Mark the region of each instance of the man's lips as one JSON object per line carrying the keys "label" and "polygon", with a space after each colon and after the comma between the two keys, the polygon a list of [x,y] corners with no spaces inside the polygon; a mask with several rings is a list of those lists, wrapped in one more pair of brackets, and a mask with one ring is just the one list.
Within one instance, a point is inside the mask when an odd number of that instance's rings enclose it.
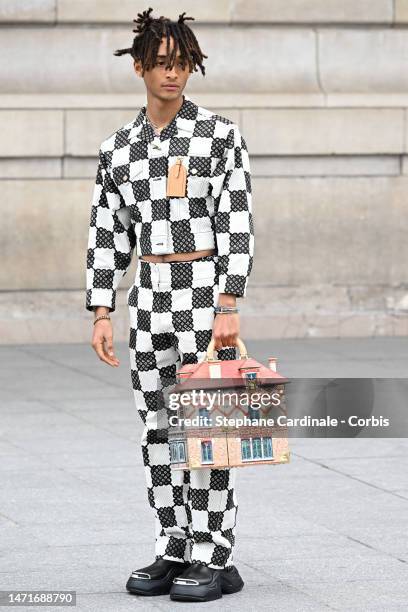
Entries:
{"label": "man's lips", "polygon": [[164,88],[173,89],[177,89],[180,87],[176,85],[163,85]]}

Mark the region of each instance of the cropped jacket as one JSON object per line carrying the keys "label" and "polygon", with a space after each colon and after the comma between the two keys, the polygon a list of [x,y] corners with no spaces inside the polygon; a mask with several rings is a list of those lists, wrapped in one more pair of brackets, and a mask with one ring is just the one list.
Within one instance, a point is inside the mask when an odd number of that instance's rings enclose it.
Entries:
{"label": "cropped jacket", "polygon": [[[95,306],[107,306],[111,312],[115,310],[116,289],[129,268],[134,250],[139,255],[194,252],[206,249],[216,248],[219,292],[244,297],[252,268],[254,251],[254,231],[251,180],[247,146],[237,124],[194,103],[188,96],[184,94],[182,105],[173,119],[157,136],[147,118],[145,105],[134,120],[119,129],[101,143],[99,154],[99,160],[93,192],[89,228],[86,280],[86,309],[92,311]],[[166,197],[167,171],[179,157],[186,170],[186,197]]]}

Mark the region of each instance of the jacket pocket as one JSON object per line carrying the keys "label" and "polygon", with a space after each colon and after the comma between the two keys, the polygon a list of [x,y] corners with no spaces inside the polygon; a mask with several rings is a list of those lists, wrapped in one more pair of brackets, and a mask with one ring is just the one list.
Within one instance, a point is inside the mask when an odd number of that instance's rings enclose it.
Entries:
{"label": "jacket pocket", "polygon": [[149,182],[147,172],[147,160],[140,160],[136,163],[132,164],[126,164],[113,166],[111,170],[113,180],[122,196],[126,206],[131,206],[150,197]]}
{"label": "jacket pocket", "polygon": [[194,155],[188,157],[187,178],[186,190],[188,198],[204,198],[210,194],[211,190],[211,179],[214,165],[216,161],[211,155]]}
{"label": "jacket pocket", "polygon": [[141,160],[135,164],[126,164],[116,165],[111,167],[113,179],[118,187],[129,182],[136,180],[143,175],[145,163],[144,165],[143,161],[145,160]]}

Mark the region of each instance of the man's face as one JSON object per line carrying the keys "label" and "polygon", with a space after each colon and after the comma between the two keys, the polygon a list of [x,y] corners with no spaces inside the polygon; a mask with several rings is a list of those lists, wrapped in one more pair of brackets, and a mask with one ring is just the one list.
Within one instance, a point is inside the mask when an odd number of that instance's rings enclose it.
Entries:
{"label": "man's face", "polygon": [[[139,61],[134,60],[134,68],[137,75],[144,79],[147,90],[156,96],[165,99],[173,99],[179,97],[184,89],[190,74],[187,62],[183,70],[181,62],[180,50],[178,48],[176,59],[172,69],[165,69],[166,63],[166,38],[162,38],[157,54],[156,65],[151,69],[146,71],[142,77],[142,67]],[[170,37],[170,50],[172,50],[174,45],[174,40]],[[175,87],[171,88],[165,86],[174,85]]]}

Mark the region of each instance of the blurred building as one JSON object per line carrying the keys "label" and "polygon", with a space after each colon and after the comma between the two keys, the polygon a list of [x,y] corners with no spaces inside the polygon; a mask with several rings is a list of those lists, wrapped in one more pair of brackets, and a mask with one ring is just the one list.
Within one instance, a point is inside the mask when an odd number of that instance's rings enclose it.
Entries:
{"label": "blurred building", "polygon": [[[1,37],[0,152],[1,207],[0,334],[2,343],[89,341],[92,317],[84,308],[86,247],[91,199],[100,141],[135,116],[145,101],[144,83],[135,77],[130,56],[113,57],[113,50],[132,44],[135,15],[152,5],[156,14],[175,18],[184,11],[196,18],[191,24],[206,55],[206,76],[194,72],[185,91],[198,103],[239,123],[250,152],[256,237],[256,255],[247,298],[240,300],[242,338],[342,336],[408,335],[408,149],[407,126],[408,86],[408,2],[401,0],[219,0],[144,3],[127,0],[0,0]],[[116,340],[127,338],[128,318],[125,294],[133,279],[136,262],[123,280],[114,317]]]}

